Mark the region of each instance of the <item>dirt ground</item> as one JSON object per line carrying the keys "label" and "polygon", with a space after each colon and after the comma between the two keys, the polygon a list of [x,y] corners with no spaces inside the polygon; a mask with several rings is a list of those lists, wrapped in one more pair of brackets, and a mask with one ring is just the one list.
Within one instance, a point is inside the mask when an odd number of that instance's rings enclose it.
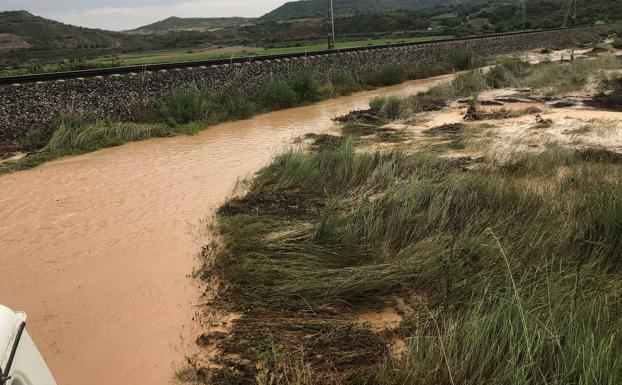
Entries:
{"label": "dirt ground", "polygon": [[[591,81],[582,91],[569,93],[563,96],[546,96],[537,90],[504,88],[485,91],[479,95],[478,113],[481,117],[475,120],[466,118],[469,100],[457,101],[440,111],[423,112],[407,119],[383,125],[383,129],[404,140],[379,140],[377,135],[373,134],[361,136],[373,148],[390,148],[398,146],[411,151],[433,148],[444,153],[448,157],[478,157],[485,156],[504,157],[511,153],[528,151],[537,152],[556,145],[577,149],[598,147],[622,153],[622,110],[610,107],[620,96],[604,99],[613,93],[600,93],[597,81]],[[572,50],[534,51],[523,54],[521,58],[533,64],[548,61],[567,61],[571,59],[589,58],[593,54],[591,47]],[[459,132],[443,133],[442,127],[460,124]],[[622,71],[611,70],[607,74],[612,77],[622,77]],[[616,50],[612,55],[622,59],[622,50]],[[460,145],[455,145],[456,138],[460,136]],[[334,135],[341,134],[337,128]]]}
{"label": "dirt ground", "polygon": [[[446,156],[458,157],[467,156],[474,157],[490,155],[501,157],[513,152],[540,151],[555,144],[571,148],[605,147],[611,151],[622,152],[622,112],[599,110],[585,106],[584,102],[588,97],[574,97],[545,101],[530,97],[524,92],[511,89],[501,89],[483,93],[480,97],[482,104],[495,104],[479,106],[479,110],[485,118],[475,121],[465,121],[467,106],[463,103],[455,103],[450,107],[442,111],[421,114],[417,122],[394,123],[389,126],[409,139],[405,142],[398,145],[415,150],[433,146],[438,148],[452,140],[448,135],[430,134],[430,130],[441,126],[459,124],[463,126],[460,133],[465,142],[458,149],[450,146],[443,150]],[[381,144],[383,148],[397,144]],[[505,118],[495,118],[495,116],[509,116]],[[539,123],[537,117],[542,118]]]}

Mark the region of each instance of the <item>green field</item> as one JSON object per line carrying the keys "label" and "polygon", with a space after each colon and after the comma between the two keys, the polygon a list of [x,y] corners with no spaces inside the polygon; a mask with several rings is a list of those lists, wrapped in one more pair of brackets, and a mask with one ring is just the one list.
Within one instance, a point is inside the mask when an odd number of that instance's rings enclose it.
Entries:
{"label": "green field", "polygon": [[[267,48],[245,47],[230,47],[230,49],[224,48],[208,47],[192,50],[184,49],[148,52],[118,56],[107,56],[87,61],[96,64],[102,64],[109,63],[114,61],[117,65],[126,66],[146,64],[154,64],[170,62],[179,62],[237,57],[245,57],[249,56],[282,54],[319,51],[327,49],[325,42],[305,45],[286,47]],[[398,43],[408,43],[424,41],[431,41],[450,38],[452,36],[435,36],[433,37],[397,38],[372,39],[341,42],[336,43],[337,49],[341,49]]]}
{"label": "green field", "polygon": [[[305,45],[299,44],[294,46],[265,48],[240,46],[224,47],[209,45],[199,47],[156,51],[139,52],[120,55],[105,55],[91,59],[77,60],[61,60],[53,63],[41,64],[26,64],[20,67],[0,69],[0,77],[26,75],[37,73],[48,73],[125,66],[129,66],[175,62],[185,62],[240,57],[249,57],[261,55],[271,55],[308,52],[310,53],[327,49],[326,43],[309,43]],[[336,43],[336,49],[373,46],[396,43],[408,43],[424,41],[432,41],[449,38],[453,36],[428,36],[424,37],[404,38],[385,38],[347,41]]]}

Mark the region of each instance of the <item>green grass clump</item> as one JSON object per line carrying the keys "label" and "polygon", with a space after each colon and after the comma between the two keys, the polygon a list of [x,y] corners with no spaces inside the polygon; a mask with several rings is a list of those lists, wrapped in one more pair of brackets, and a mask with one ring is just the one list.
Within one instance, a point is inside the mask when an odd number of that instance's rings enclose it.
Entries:
{"label": "green grass clump", "polygon": [[529,64],[516,59],[506,59],[493,68],[487,75],[489,84],[493,87],[526,87],[541,90],[550,95],[562,95],[572,92],[583,90],[588,84],[590,79],[600,72],[610,70],[622,68],[622,63],[610,57],[597,57],[599,58],[578,59],[568,63],[552,62],[544,62],[536,64]]}
{"label": "green grass clump", "polygon": [[28,133],[21,139],[19,144],[20,148],[27,152],[31,152],[36,151],[44,147],[49,141],[53,133],[53,129],[48,129],[36,128]]}
{"label": "green grass clump", "polygon": [[[611,301],[619,295],[619,285],[615,284],[600,290],[612,289],[616,294],[599,293],[592,297],[586,292],[576,293],[573,286],[573,277],[567,276],[561,282],[557,281],[513,293],[491,294],[479,299],[474,299],[468,312],[459,318],[447,317],[438,312],[430,315],[428,322],[418,326],[411,340],[406,357],[398,361],[389,361],[380,375],[382,384],[429,384],[440,383],[473,384],[484,383],[531,384],[612,384],[618,382],[622,374],[622,368],[618,358],[621,352],[620,336]],[[437,370],[431,371],[433,362]],[[572,306],[580,301],[581,306]]]}
{"label": "green grass clump", "polygon": [[273,110],[276,109],[288,108],[296,104],[297,100],[297,94],[285,80],[274,80],[266,85],[259,94],[258,98],[260,105],[264,108]]}
{"label": "green grass clump", "polygon": [[370,103],[370,107],[373,112],[378,116],[387,119],[392,120],[396,120],[400,118],[405,116],[408,112],[408,105],[403,98],[401,98],[394,96],[387,97],[375,97]]}
{"label": "green grass clump", "polygon": [[201,127],[192,123],[172,127],[168,124],[118,122],[107,120],[89,120],[82,116],[76,115],[67,115],[60,118],[55,130],[50,134],[37,134],[37,142],[30,155],[17,161],[8,161],[0,164],[0,174],[22,170],[38,166],[42,163],[68,155],[76,155],[108,147],[117,146],[128,142],[143,140],[156,137],[163,137],[181,134],[191,134],[197,131]]}
{"label": "green grass clump", "polygon": [[[406,118],[410,115],[428,111],[440,110],[446,106],[449,101],[459,98],[472,97],[480,92],[489,88],[518,87],[527,87],[542,90],[550,94],[563,94],[584,89],[594,75],[607,70],[622,68],[622,64],[617,60],[610,58],[601,58],[576,60],[570,63],[549,63],[531,64],[517,58],[507,58],[502,60],[485,74],[480,70],[473,70],[456,76],[452,81],[440,84],[431,88],[427,91],[401,98],[393,97],[376,97],[370,103],[370,109],[379,117],[391,120]],[[538,111],[526,111],[515,114],[504,111],[497,116],[491,116],[486,118],[505,118],[519,115],[523,113],[534,113]],[[608,89],[616,85],[615,81],[609,79],[601,84],[607,84]],[[615,90],[613,96],[617,95]]]}
{"label": "green grass clump", "polygon": [[234,91],[221,96],[221,100],[222,108],[225,114],[224,115],[223,121],[228,120],[238,120],[251,118],[257,111],[257,107],[256,102],[239,92]]}
{"label": "green grass clump", "polygon": [[97,149],[119,145],[128,142],[142,140],[154,137],[160,137],[172,135],[174,132],[166,125],[162,125],[130,123],[122,123],[102,120],[90,123],[80,118],[65,117],[61,121],[48,143],[44,148],[43,151],[62,154],[73,151],[80,152],[92,151]]}
{"label": "green grass clump", "polygon": [[361,85],[350,71],[343,70],[337,71],[331,74],[330,81],[331,86],[334,87],[335,93],[337,95],[347,95],[351,93],[361,89],[362,87]]}
{"label": "green grass clump", "polygon": [[455,71],[460,71],[472,69],[475,65],[475,60],[474,56],[471,52],[465,51],[452,51],[448,56],[448,61],[454,70]]}
{"label": "green grass clump", "polygon": [[265,85],[256,97],[258,105],[263,109],[268,111],[286,108],[311,102],[318,101],[321,97],[319,84],[310,72],[306,71],[299,71],[292,74],[285,80],[275,79]]}
{"label": "green grass clump", "polygon": [[[206,124],[214,124],[229,120],[234,120],[248,118],[254,114],[256,109],[254,102],[237,92],[231,92],[218,96],[213,93],[201,91],[195,88],[174,92],[145,113],[141,120],[155,124],[164,123],[174,128],[186,125],[195,122],[202,122]],[[285,108],[276,106],[273,108]]]}
{"label": "green grass clump", "polygon": [[162,101],[157,104],[152,112],[151,120],[156,121],[162,121],[171,126],[182,125],[195,121],[199,121],[207,119],[210,113],[214,113],[215,96],[208,93],[202,92],[195,88],[191,88],[186,90],[180,90],[173,93]]}
{"label": "green grass clump", "polygon": [[317,80],[311,72],[307,71],[297,71],[288,76],[287,82],[296,95],[298,104],[303,104],[317,101],[320,99],[319,84]]}
{"label": "green grass clump", "polygon": [[403,65],[395,64],[386,64],[381,66],[371,73],[367,78],[365,82],[371,86],[385,86],[397,84],[403,82],[406,78],[406,70]]}
{"label": "green grass clump", "polygon": [[487,80],[490,86],[494,88],[501,88],[513,86],[518,81],[516,80],[524,77],[531,66],[530,63],[518,58],[506,58],[494,66],[486,75]]}
{"label": "green grass clump", "polygon": [[455,77],[453,81],[449,83],[448,97],[450,98],[465,97],[470,96],[487,88],[487,82],[485,77],[481,70],[473,70]]}
{"label": "green grass clump", "polygon": [[370,103],[370,109],[378,116],[390,120],[395,120],[401,118],[406,118],[410,115],[426,111],[433,111],[442,109],[452,100],[460,97],[471,96],[487,88],[488,86],[486,78],[480,70],[474,70],[456,76],[452,81],[440,84],[431,88],[427,91],[400,98],[401,97],[378,97],[373,99]]}
{"label": "green grass clump", "polygon": [[[215,228],[223,247],[214,251],[203,278],[217,274],[226,284],[222,300],[247,310],[242,322],[245,338],[252,338],[265,322],[287,319],[286,335],[277,342],[278,349],[295,361],[277,360],[284,367],[304,368],[317,384],[328,384],[337,377],[342,384],[372,383],[433,385],[438,384],[616,384],[622,380],[622,322],[619,317],[622,301],[622,186],[619,182],[622,172],[611,157],[552,148],[541,154],[525,154],[476,167],[465,167],[464,160],[442,159],[426,153],[379,152],[357,151],[352,140],[311,152],[293,150],[280,156],[253,179],[246,196],[232,200],[221,209]],[[399,334],[408,341],[406,354],[401,359],[385,354],[383,359],[370,355],[366,346],[349,344],[327,356],[306,342],[314,329],[308,325],[331,316],[335,325],[351,322],[341,316],[359,308],[383,307],[388,295],[399,295],[419,312],[404,322]],[[343,359],[359,356],[363,358],[344,368]],[[460,126],[439,128],[439,132],[455,132]],[[352,338],[365,335],[361,330],[351,333]],[[294,315],[305,314],[304,321]]]}

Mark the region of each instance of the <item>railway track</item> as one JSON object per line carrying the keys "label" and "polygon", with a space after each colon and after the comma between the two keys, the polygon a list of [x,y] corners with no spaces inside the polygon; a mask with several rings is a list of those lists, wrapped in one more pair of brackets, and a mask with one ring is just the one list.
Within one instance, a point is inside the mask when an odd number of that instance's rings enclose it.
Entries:
{"label": "railway track", "polygon": [[238,64],[283,59],[287,59],[361,51],[412,46],[425,46],[450,42],[473,40],[507,36],[532,34],[544,32],[567,30],[590,27],[591,26],[579,26],[575,27],[525,31],[497,34],[479,35],[448,39],[443,39],[428,41],[389,44],[338,49],[284,54],[264,55],[195,61],[175,62],[104,68],[83,70],[4,77],[0,77],[0,85],[11,85],[32,83],[46,81],[62,80],[93,77],[158,71],[204,67],[227,64]]}

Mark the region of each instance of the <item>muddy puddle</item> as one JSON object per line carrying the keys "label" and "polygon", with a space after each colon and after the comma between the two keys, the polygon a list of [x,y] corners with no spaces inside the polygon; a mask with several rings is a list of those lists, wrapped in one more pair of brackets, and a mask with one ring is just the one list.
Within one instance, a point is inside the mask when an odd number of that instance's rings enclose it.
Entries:
{"label": "muddy puddle", "polygon": [[367,107],[370,98],[379,95],[413,93],[451,77],[447,76],[404,84],[327,101],[310,106],[267,114],[248,120],[212,127],[194,136],[150,140],[51,162],[35,169],[0,177],[0,263],[3,268],[3,278],[0,282],[0,303],[28,313],[30,331],[60,385],[102,384],[169,384],[185,354],[191,350],[197,333],[193,318],[200,291],[188,276],[197,264],[195,257],[204,241],[196,230],[198,223],[223,201],[239,178],[250,175],[302,134],[326,132],[334,125],[330,118]]}

